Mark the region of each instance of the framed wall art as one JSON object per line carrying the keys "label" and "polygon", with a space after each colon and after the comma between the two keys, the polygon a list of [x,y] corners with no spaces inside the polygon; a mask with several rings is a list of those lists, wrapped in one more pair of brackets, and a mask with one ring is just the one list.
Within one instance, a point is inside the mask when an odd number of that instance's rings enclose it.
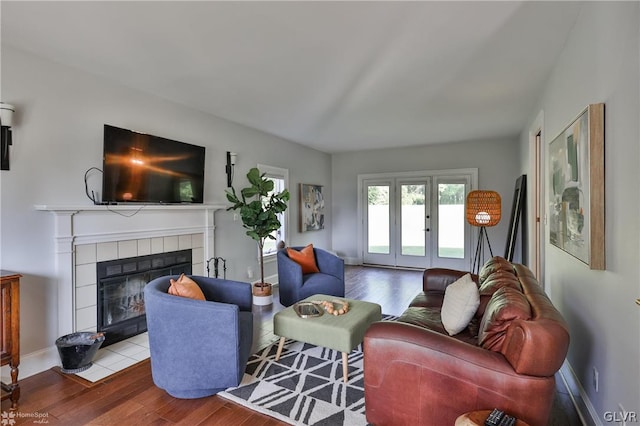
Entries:
{"label": "framed wall art", "polygon": [[550,243],[585,263],[592,269],[605,269],[605,246],[604,223],[605,218],[604,175],[604,103],[590,105],[584,110],[550,143],[548,164],[550,188],[549,203],[549,217]]}
{"label": "framed wall art", "polygon": [[300,226],[300,232],[313,231],[324,229],[324,222],[325,218],[324,209],[324,200],[321,185],[306,184],[300,183],[300,216],[299,220]]}

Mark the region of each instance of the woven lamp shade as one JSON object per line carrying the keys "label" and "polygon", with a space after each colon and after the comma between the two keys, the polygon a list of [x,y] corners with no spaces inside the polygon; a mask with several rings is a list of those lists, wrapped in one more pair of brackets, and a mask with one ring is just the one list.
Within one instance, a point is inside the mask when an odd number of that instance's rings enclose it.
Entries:
{"label": "woven lamp shade", "polygon": [[497,192],[485,190],[476,190],[471,192],[467,195],[466,202],[466,217],[469,224],[479,227],[483,226],[488,227],[497,225],[501,218],[501,197]]}

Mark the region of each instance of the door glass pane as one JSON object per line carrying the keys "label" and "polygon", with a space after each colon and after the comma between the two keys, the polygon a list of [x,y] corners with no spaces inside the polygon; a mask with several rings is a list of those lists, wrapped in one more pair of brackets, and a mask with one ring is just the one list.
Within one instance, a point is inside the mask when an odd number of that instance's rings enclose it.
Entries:
{"label": "door glass pane", "polygon": [[401,184],[401,255],[425,256],[425,184]]}
{"label": "door glass pane", "polygon": [[389,185],[373,185],[368,187],[368,252],[372,253],[389,254],[389,205]]}
{"label": "door glass pane", "polygon": [[465,216],[464,212],[465,192],[465,183],[438,183],[438,256],[452,258],[464,258],[464,224]]}

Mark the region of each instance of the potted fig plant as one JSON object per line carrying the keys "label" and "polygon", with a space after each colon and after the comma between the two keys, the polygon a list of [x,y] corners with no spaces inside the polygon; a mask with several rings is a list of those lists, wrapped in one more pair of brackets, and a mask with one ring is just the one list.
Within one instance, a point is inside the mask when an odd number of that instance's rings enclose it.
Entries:
{"label": "potted fig plant", "polygon": [[226,210],[239,210],[241,219],[247,235],[258,243],[260,262],[260,282],[253,285],[253,295],[258,297],[271,296],[271,284],[264,281],[264,265],[263,252],[264,244],[267,239],[276,239],[272,234],[282,226],[277,216],[286,210],[290,195],[287,189],[274,194],[274,182],[266,178],[264,173],[261,174],[257,168],[252,168],[246,175],[251,186],[241,189],[239,196],[233,186],[225,192],[229,202],[234,204]]}

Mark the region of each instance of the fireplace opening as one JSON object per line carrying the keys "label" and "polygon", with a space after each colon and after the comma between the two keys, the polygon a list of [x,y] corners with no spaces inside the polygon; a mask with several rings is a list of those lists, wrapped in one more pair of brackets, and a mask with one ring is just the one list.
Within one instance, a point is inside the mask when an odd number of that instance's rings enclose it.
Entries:
{"label": "fireplace opening", "polygon": [[104,347],[144,332],[147,330],[144,300],[144,288],[147,283],[160,276],[186,274],[192,274],[192,249],[101,262],[97,262],[97,330],[105,333]]}

